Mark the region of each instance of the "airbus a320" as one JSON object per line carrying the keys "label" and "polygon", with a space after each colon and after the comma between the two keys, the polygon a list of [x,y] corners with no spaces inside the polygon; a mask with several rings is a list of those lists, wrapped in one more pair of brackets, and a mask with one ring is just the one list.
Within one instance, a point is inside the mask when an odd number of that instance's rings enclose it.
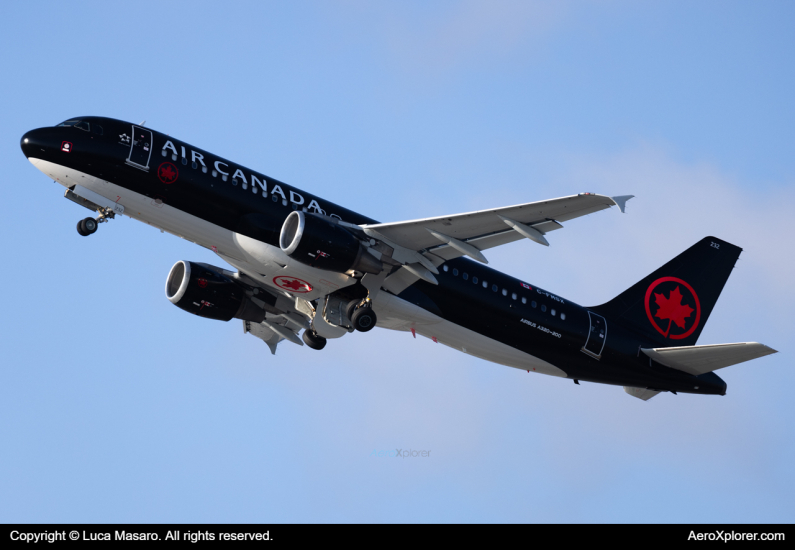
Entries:
{"label": "airbus a320", "polygon": [[282,340],[321,351],[329,340],[377,326],[423,336],[467,354],[514,368],[574,380],[622,386],[628,394],[646,400],[661,392],[726,395],[727,384],[713,371],[776,352],[759,342],[695,345],[742,249],[709,235],[607,303],[586,308],[545,289],[487,267],[486,250],[522,239],[548,247],[548,235],[575,218],[614,207],[623,212],[630,195],[612,197],[588,193],[479,211],[385,224],[144,126],[104,117],[77,117],[54,126],[32,130],[21,137],[21,150],[35,167],[65,188],[65,198],[94,212],[77,223],[77,233],[86,237],[117,216],[125,215],[208,248],[234,269],[178,260],[166,278],[165,293],[169,301],[189,313],[218,321],[240,320],[246,332],[264,341],[273,354]]}

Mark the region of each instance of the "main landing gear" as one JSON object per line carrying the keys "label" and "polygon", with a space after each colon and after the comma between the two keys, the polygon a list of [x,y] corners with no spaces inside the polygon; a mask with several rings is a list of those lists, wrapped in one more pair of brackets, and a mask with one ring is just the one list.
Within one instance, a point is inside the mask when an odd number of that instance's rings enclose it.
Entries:
{"label": "main landing gear", "polygon": [[354,300],[347,305],[346,312],[347,316],[351,321],[355,329],[361,332],[366,332],[375,327],[378,318],[372,308],[372,303],[369,297],[363,300]]}
{"label": "main landing gear", "polygon": [[305,344],[312,349],[317,350],[322,350],[325,346],[327,342],[327,339],[309,330],[305,330],[302,336],[302,338]]}
{"label": "main landing gear", "polygon": [[115,214],[111,209],[99,209],[99,216],[95,218],[88,217],[78,222],[77,227],[77,232],[82,236],[87,236],[96,232],[100,223],[104,223],[115,217]]}

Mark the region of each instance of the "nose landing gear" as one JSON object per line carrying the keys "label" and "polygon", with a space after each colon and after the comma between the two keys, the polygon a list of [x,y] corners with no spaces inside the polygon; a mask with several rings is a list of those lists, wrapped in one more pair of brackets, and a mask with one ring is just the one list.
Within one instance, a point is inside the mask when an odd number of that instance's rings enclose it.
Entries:
{"label": "nose landing gear", "polygon": [[82,236],[87,236],[96,232],[100,223],[105,223],[114,218],[115,214],[113,211],[107,208],[104,209],[98,208],[99,216],[95,218],[88,217],[78,222],[77,227],[77,232]]}
{"label": "nose landing gear", "polygon": [[77,225],[77,232],[82,236],[87,236],[92,234],[97,231],[98,226],[98,222],[93,218],[89,217],[79,221]]}

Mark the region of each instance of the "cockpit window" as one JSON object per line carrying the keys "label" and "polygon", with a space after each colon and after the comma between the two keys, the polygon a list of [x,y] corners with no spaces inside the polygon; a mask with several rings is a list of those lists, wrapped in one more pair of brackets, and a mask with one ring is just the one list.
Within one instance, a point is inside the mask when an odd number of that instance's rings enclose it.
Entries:
{"label": "cockpit window", "polygon": [[84,121],[79,121],[74,125],[75,127],[85,131],[90,131],[90,126],[88,122]]}
{"label": "cockpit window", "polygon": [[73,126],[80,121],[76,120],[68,120],[57,125],[57,127],[66,127]]}
{"label": "cockpit window", "polygon": [[92,132],[99,135],[103,135],[103,131],[102,126],[101,126],[97,124],[93,124],[91,127]]}

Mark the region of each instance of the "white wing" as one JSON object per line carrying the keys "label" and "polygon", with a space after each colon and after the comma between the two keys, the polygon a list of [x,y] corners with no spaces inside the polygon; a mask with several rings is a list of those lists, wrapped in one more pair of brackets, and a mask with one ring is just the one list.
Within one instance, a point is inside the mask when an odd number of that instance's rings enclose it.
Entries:
{"label": "white wing", "polygon": [[433,274],[438,274],[436,267],[448,260],[465,255],[484,263],[489,263],[481,251],[521,239],[527,238],[544,245],[549,245],[545,234],[563,227],[560,223],[615,206],[623,212],[631,195],[611,197],[589,193],[487,210],[415,220],[358,226],[370,237],[379,240],[394,249],[391,259],[403,266],[390,275],[385,282],[385,288],[397,293],[420,278],[434,284],[438,284]]}
{"label": "white wing", "polygon": [[543,234],[563,227],[560,223],[618,205],[622,212],[625,204],[632,196],[610,197],[587,193],[572,196],[487,210],[423,219],[361,226],[367,234],[375,233],[400,246],[417,251],[427,249],[447,260],[462,255],[460,250],[456,251],[455,245],[445,241],[445,237],[468,244],[479,250],[483,250],[520,239],[537,237],[539,242],[546,244]]}

